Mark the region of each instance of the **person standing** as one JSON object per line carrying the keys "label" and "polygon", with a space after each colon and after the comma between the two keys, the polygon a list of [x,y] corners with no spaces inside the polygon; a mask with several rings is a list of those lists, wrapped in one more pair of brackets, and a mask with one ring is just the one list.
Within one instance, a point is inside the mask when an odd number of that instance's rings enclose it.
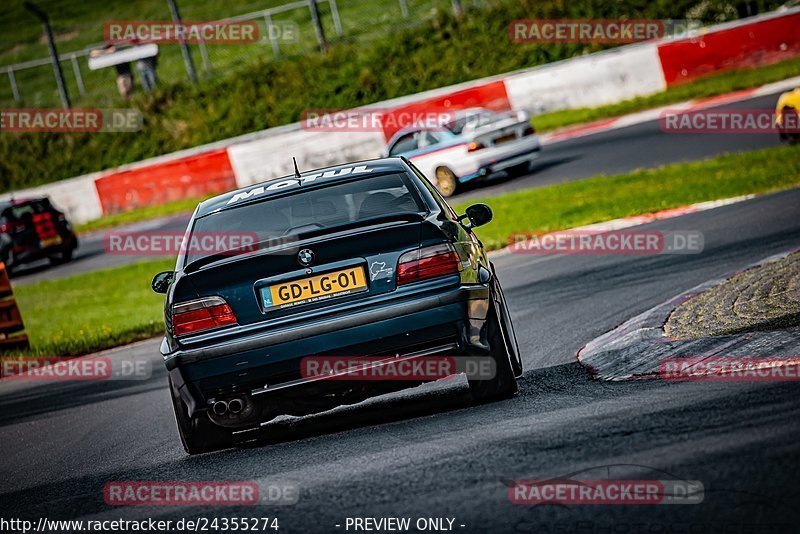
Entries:
{"label": "person standing", "polygon": [[157,65],[157,52],[156,55],[136,60],[136,67],[139,73],[141,85],[145,92],[149,93],[156,89],[157,81],[156,69]]}

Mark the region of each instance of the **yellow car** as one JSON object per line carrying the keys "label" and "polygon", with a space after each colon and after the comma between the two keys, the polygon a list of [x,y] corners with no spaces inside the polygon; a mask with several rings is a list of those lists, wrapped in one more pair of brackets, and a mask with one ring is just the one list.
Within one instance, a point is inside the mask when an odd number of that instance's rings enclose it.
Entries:
{"label": "yellow car", "polygon": [[781,140],[789,142],[794,144],[800,142],[800,125],[798,122],[798,115],[800,111],[800,87],[791,91],[785,92],[779,98],[776,106],[775,121],[778,127]]}

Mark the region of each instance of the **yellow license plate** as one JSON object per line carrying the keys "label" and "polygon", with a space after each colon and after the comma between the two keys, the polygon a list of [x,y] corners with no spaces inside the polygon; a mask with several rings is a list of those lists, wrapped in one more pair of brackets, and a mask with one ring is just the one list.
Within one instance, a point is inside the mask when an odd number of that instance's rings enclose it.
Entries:
{"label": "yellow license plate", "polygon": [[44,248],[52,246],[59,245],[62,243],[62,239],[60,236],[56,236],[51,238],[40,240],[40,248]]}
{"label": "yellow license plate", "polygon": [[309,303],[313,303],[344,296],[368,290],[363,267],[356,267],[274,285],[262,289],[262,297],[264,308],[277,307],[284,308]]}

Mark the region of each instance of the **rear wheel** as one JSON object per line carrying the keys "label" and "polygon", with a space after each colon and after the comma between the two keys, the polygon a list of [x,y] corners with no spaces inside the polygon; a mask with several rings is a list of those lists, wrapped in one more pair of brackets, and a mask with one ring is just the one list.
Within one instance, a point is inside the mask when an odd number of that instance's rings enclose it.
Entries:
{"label": "rear wheel", "polygon": [[169,385],[174,413],[182,445],[188,454],[198,454],[232,447],[232,436],[230,431],[212,423],[205,414],[196,415],[191,417],[188,414],[188,408],[181,398],[170,376]]}
{"label": "rear wheel", "polygon": [[490,347],[490,357],[494,360],[496,371],[493,379],[477,379],[469,381],[470,392],[474,400],[481,402],[509,398],[515,395],[518,389],[515,373],[511,360],[512,356],[509,347],[516,349],[516,339],[506,339],[502,323],[502,314],[496,295],[492,295],[492,304],[487,319],[488,339]]}
{"label": "rear wheel", "polygon": [[7,252],[3,254],[2,260],[5,266],[6,270],[8,276],[10,276],[15,272],[17,265],[12,251],[8,250]]}
{"label": "rear wheel", "polygon": [[73,256],[73,251],[74,250],[70,249],[63,252],[49,256],[48,259],[51,265],[58,265],[67,263],[71,261]]}
{"label": "rear wheel", "polygon": [[449,197],[456,193],[458,186],[458,181],[456,176],[453,171],[446,167],[438,167],[435,172],[437,183],[437,187],[442,195],[445,197]]}
{"label": "rear wheel", "polygon": [[779,136],[782,141],[794,145],[800,143],[800,132],[797,131],[798,118],[798,114],[797,110],[788,106],[783,108],[781,112],[782,122],[782,126],[779,126]]}
{"label": "rear wheel", "polygon": [[531,165],[530,161],[525,163],[512,166],[507,169],[508,175],[513,177],[518,176],[525,174],[530,171]]}
{"label": "rear wheel", "polygon": [[495,288],[499,306],[500,325],[509,355],[511,364],[514,372],[514,376],[518,378],[523,374],[523,365],[511,317],[502,288],[495,274]]}

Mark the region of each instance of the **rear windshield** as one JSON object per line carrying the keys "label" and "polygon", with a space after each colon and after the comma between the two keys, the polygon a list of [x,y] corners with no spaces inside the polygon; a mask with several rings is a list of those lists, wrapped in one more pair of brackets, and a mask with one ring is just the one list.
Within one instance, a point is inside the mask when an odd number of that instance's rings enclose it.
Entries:
{"label": "rear windshield", "polygon": [[[367,178],[320,188],[305,190],[301,188],[289,195],[215,213],[196,219],[191,235],[200,234],[205,236],[209,233],[256,236],[259,243],[268,243],[277,239],[313,230],[331,228],[344,224],[382,215],[425,212],[423,204],[406,174],[396,173]],[[220,251],[207,252],[189,247],[184,265]]]}
{"label": "rear windshield", "polygon": [[476,127],[480,125],[489,123],[496,119],[496,115],[486,110],[481,110],[466,114],[446,124],[443,126],[456,135],[460,135],[468,124],[472,127]]}
{"label": "rear windshield", "polygon": [[36,200],[7,207],[2,213],[2,217],[11,221],[24,221],[32,218],[33,215],[47,212],[53,210],[48,200]]}

